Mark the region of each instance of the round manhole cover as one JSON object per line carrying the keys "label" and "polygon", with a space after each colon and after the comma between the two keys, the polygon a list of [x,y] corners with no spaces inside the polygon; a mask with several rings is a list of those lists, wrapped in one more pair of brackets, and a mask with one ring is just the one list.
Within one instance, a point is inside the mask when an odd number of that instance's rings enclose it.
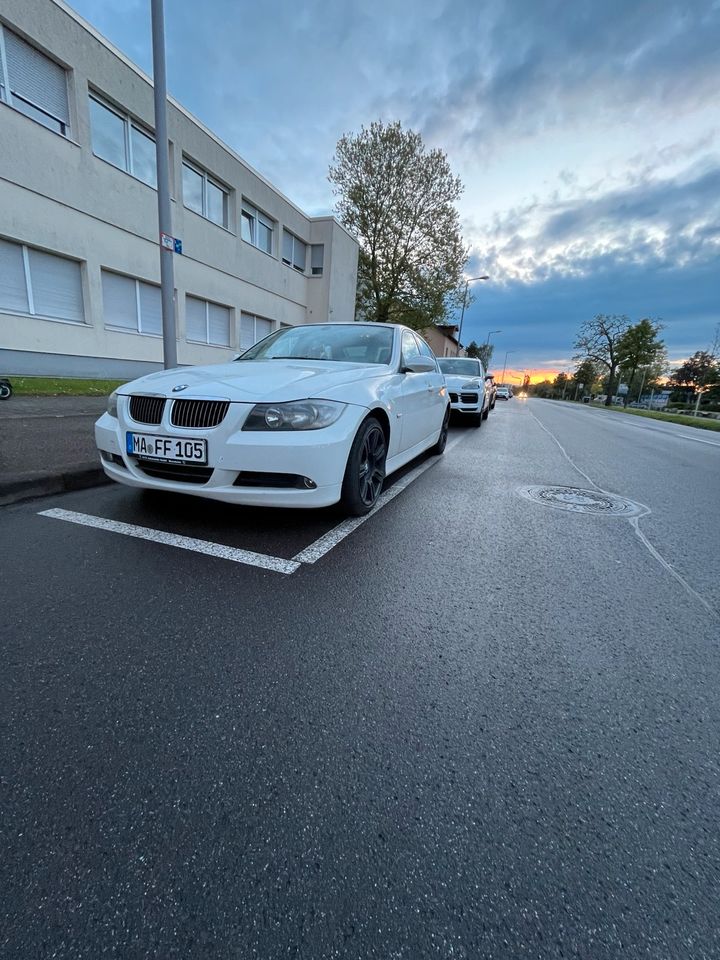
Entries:
{"label": "round manhole cover", "polygon": [[643,515],[649,511],[643,505],[627,499],[597,490],[591,490],[558,485],[548,486],[533,485],[517,488],[520,495],[533,502],[572,512],[596,515],[628,518]]}

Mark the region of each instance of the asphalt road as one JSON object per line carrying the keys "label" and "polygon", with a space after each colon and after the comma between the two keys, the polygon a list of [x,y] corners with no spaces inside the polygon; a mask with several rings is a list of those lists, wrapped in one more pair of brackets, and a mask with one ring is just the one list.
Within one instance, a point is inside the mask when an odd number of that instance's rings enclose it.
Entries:
{"label": "asphalt road", "polygon": [[[4,553],[1,600],[0,741],[0,957],[9,958],[359,958],[509,958],[719,958],[720,808],[720,598],[718,568],[720,437],[662,428],[581,407],[517,399],[498,406],[480,431],[458,428],[446,456],[406,473],[381,511],[351,531],[335,515],[234,509],[183,498],[151,498],[111,486],[0,509],[0,535]],[[637,521],[569,512],[525,499],[517,488],[537,484],[597,488],[639,501],[652,511]],[[100,530],[41,513],[61,509],[132,526]],[[254,565],[257,555],[283,559],[314,556],[289,574]],[[244,552],[229,559],[184,549],[199,539]],[[165,543],[139,538],[136,527],[163,531]]]}

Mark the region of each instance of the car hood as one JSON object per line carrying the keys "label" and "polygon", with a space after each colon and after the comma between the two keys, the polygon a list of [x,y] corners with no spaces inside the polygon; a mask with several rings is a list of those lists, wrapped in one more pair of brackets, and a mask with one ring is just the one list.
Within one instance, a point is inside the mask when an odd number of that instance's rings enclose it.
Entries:
{"label": "car hood", "polygon": [[481,389],[483,385],[483,380],[478,376],[465,376],[453,374],[445,374],[444,378],[448,387],[454,389],[460,388],[466,384],[476,381],[478,382],[478,389]]}
{"label": "car hood", "polygon": [[238,402],[280,402],[299,399],[333,397],[340,388],[385,375],[390,372],[388,367],[376,364],[368,365],[326,361],[278,360],[239,361],[213,365],[179,368],[151,374],[119,387],[118,393],[125,396],[135,393],[182,398],[223,399]]}

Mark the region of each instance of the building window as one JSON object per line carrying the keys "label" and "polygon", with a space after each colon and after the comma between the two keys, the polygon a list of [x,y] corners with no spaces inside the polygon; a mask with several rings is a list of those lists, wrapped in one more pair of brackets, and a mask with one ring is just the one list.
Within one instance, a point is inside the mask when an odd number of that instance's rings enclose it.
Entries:
{"label": "building window", "polygon": [[102,285],[105,326],[148,335],[162,336],[162,308],[160,287],[140,280],[108,271],[102,269]]}
{"label": "building window", "polygon": [[315,244],[311,246],[311,274],[314,276],[323,276],[324,256],[324,245],[320,244]]}
{"label": "building window", "polygon": [[283,262],[304,274],[306,267],[306,261],[307,245],[302,241],[285,229],[283,232],[283,247],[282,256]]}
{"label": "building window", "polygon": [[230,343],[230,322],[231,312],[228,307],[220,305],[187,295],[186,300],[186,336],[188,341],[228,347]]}
{"label": "building window", "polygon": [[155,141],[152,134],[144,130],[128,117],[105,104],[93,95],[90,99],[90,109],[93,151],[95,155],[141,180],[152,187],[156,187],[156,158]]}
{"label": "building window", "polygon": [[228,222],[228,192],[208,175],[206,171],[192,164],[184,159],[182,165],[183,189],[183,202],[186,207],[219,225],[227,228]]}
{"label": "building window", "polygon": [[57,133],[67,135],[69,127],[69,117],[66,74],[65,69],[15,34],[0,24],[0,99]]}
{"label": "building window", "polygon": [[255,343],[269,335],[272,331],[272,321],[243,312],[241,316],[239,345],[241,350],[244,351],[252,347]]}
{"label": "building window", "polygon": [[273,254],[273,238],[275,222],[243,199],[241,218],[241,233],[242,239],[269,254]]}
{"label": "building window", "polygon": [[6,312],[81,323],[85,321],[80,264],[76,261],[5,240],[0,239],[0,310]]}

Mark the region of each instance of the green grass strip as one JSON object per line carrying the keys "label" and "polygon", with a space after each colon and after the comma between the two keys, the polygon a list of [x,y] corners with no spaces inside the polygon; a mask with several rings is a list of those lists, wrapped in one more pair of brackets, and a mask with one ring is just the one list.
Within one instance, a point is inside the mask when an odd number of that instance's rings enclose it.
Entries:
{"label": "green grass strip", "polygon": [[[623,408],[615,406],[601,408],[616,413],[670,422],[705,430],[720,431],[720,420],[709,418],[688,416],[634,408]],[[593,408],[598,408],[598,404],[592,404]]]}
{"label": "green grass strip", "polygon": [[19,396],[106,396],[119,386],[126,381],[118,380],[83,379],[32,377],[10,377],[14,395]]}

